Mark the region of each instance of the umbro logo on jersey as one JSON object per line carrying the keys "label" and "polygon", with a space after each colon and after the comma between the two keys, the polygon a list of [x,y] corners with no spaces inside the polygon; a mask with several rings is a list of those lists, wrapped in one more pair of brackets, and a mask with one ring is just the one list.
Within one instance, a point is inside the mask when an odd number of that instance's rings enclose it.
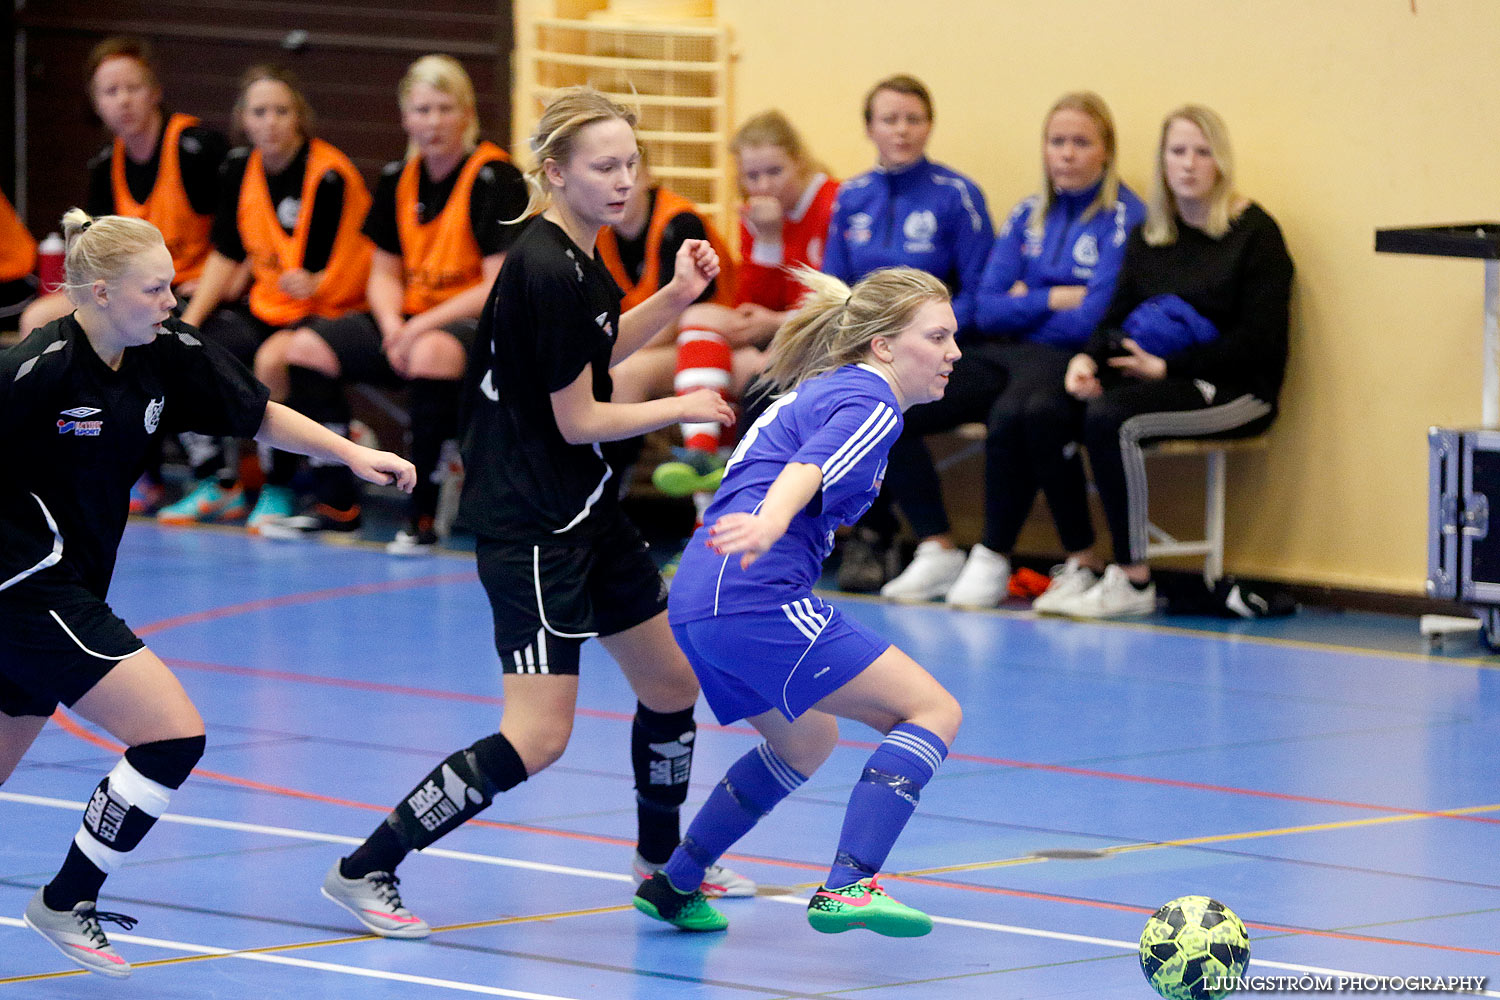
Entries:
{"label": "umbro logo on jersey", "polygon": [[613,337],[614,333],[612,325],[609,321],[607,312],[596,315],[596,322],[608,337]]}
{"label": "umbro logo on jersey", "polygon": [[59,412],[63,416],[78,419],[83,419],[102,412],[100,408],[81,406],[65,410]]}

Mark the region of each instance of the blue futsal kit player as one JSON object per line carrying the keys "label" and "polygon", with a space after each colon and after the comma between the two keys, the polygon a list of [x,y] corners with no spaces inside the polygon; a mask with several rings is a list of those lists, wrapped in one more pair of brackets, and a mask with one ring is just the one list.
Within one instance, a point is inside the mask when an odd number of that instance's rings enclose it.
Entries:
{"label": "blue futsal kit player", "polygon": [[862,721],[885,734],[851,795],[833,866],[824,885],[811,899],[807,917],[816,930],[833,933],[861,926],[889,936],[917,936],[931,931],[930,917],[887,896],[876,877],[926,785],[946,756],[962,717],[957,701],[911,658],[812,593],[837,527],[855,522],[878,495],[890,447],[900,433],[905,408],[941,398],[958,352],[954,312],[942,281],[914,268],[895,268],[874,272],[851,290],[837,279],[805,270],[800,278],[812,291],[803,309],[778,332],[767,374],[780,395],[747,432],[726,467],[723,484],[683,557],[670,594],[669,621],[720,723],[746,719],[767,739],[728,769],[662,871],[640,886],[634,905],[643,912],[689,931],[722,931],[728,920],[709,905],[699,888],[704,870],[825,761],[838,739],[836,716]]}

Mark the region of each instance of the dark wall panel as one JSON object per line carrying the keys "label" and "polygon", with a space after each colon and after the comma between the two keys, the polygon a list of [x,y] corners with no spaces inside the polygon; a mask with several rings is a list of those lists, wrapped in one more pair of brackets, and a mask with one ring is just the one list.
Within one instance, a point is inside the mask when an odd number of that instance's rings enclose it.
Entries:
{"label": "dark wall panel", "polygon": [[27,120],[24,155],[15,170],[25,170],[28,188],[27,220],[35,232],[49,231],[66,208],[81,201],[85,193],[84,163],[109,139],[89,108],[82,76],[84,60],[94,44],[113,33],[145,36],[156,48],[168,110],[188,112],[227,132],[238,78],[246,67],[265,60],[280,63],[296,71],[319,118],[319,134],[348,153],[372,184],[382,164],[400,156],[405,145],[396,102],[395,86],[412,59],[429,52],[445,52],[459,59],[474,80],[484,135],[503,146],[509,134],[512,28],[510,0],[424,0],[423,9],[387,2],[361,4],[312,2],[308,0],[113,0],[105,9],[95,0],[35,0],[15,15],[17,32],[26,48],[24,100]]}

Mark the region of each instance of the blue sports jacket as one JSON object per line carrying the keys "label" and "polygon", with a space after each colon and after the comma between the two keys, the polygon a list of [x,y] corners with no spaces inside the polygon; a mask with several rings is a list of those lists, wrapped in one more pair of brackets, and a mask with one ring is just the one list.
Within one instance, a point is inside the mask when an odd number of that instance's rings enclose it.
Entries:
{"label": "blue sports jacket", "polygon": [[850,284],[878,268],[904,265],[924,270],[943,280],[953,294],[953,304],[960,331],[974,326],[974,298],[995,236],[982,192],[971,179],[925,158],[896,173],[877,168],[849,180],[840,187],[828,233],[822,270]]}
{"label": "blue sports jacket", "polygon": [[[1115,204],[1083,221],[1082,216],[1097,195],[1098,184],[1080,192],[1059,192],[1047,216],[1040,239],[1027,232],[1027,222],[1039,196],[1027,197],[1012,210],[995,242],[976,295],[976,326],[980,333],[1081,350],[1107,310],[1123,260],[1128,234],[1146,218],[1142,201],[1122,184]],[[1048,289],[1062,285],[1086,285],[1085,301],[1076,309],[1054,311],[1048,307]],[[1007,294],[1018,279],[1029,289],[1020,297]]]}

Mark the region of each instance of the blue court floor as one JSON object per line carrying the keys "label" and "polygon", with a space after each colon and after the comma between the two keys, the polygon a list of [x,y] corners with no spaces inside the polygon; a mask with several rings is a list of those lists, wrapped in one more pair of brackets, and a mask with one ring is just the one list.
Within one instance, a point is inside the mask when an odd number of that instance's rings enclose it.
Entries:
{"label": "blue court floor", "polygon": [[[1109,625],[832,598],[925,664],[965,705],[965,728],[888,863],[891,892],[934,915],[936,931],[918,940],[813,933],[802,910],[830,861],[845,800],[876,735],[851,723],[827,766],[740,843],[728,863],[761,882],[762,896],[722,902],[729,933],[695,937],[647,920],[629,908],[634,806],[628,751],[633,697],[600,648],[587,648],[573,744],[555,768],[501,797],[485,815],[401,867],[403,896],[437,931],[420,943],[372,938],[317,892],[325,870],[371,830],[400,795],[448,753],[494,730],[501,704],[487,608],[469,557],[448,554],[402,561],[362,546],[262,541],[233,531],[163,529],[137,522],[128,530],[111,601],[181,677],[209,726],[208,754],[149,838],[107,885],[100,906],[140,918],[134,932],[110,934],[137,972],[119,984],[76,971],[18,920],[30,896],[60,864],[87,797],[119,752],[112,740],[67,715],[53,721],[0,793],[0,998],[177,998],[683,998],[1150,998],[1134,949],[1146,916],[1176,895],[1207,894],[1228,903],[1251,927],[1254,976],[1489,976],[1486,996],[1500,996],[1500,666],[1473,646],[1426,656],[1412,621],[1308,611],[1289,621],[1220,627],[1168,619]],[[756,743],[749,729],[713,726],[702,708],[690,813],[729,764]]]}

